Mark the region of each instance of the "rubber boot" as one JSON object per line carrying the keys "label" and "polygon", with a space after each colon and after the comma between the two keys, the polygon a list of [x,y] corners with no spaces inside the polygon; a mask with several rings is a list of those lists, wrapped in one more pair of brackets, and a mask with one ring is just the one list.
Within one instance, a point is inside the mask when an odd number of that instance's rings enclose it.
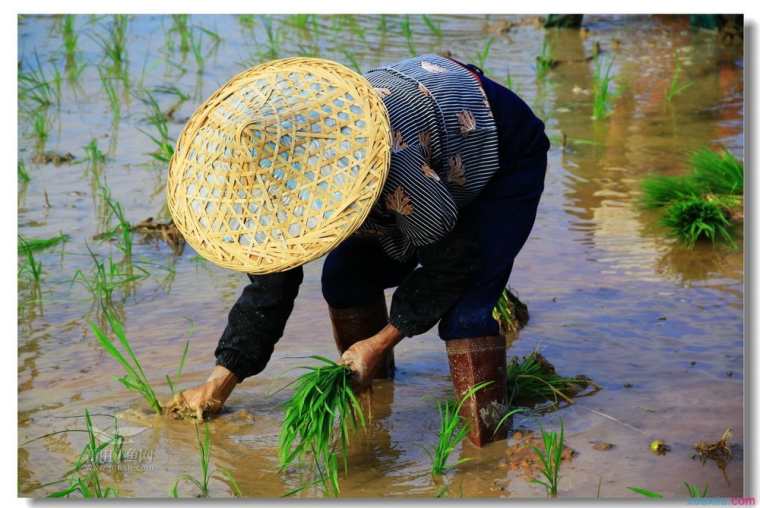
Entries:
{"label": "rubber boot", "polygon": [[497,440],[505,439],[508,426],[506,422],[496,431],[499,422],[507,410],[506,401],[506,341],[504,336],[485,336],[472,338],[454,339],[446,341],[446,345],[452,381],[458,400],[472,387],[481,382],[494,381],[493,383],[477,392],[463,404],[461,413],[468,423],[470,428],[469,439],[475,446],[480,447]]}
{"label": "rubber boot", "polygon": [[[332,324],[334,338],[338,349],[341,354],[357,341],[369,338],[381,330],[388,322],[388,313],[384,295],[368,305],[346,308],[336,308],[329,306],[329,312]],[[393,377],[395,365],[393,351],[391,350],[386,353],[374,376],[375,379],[389,379]]]}

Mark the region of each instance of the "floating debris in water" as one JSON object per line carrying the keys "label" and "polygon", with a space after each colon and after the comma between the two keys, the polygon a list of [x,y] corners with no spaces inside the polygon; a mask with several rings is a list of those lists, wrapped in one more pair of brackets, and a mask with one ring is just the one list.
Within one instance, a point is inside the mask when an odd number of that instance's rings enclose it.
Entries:
{"label": "floating debris in water", "polygon": [[147,237],[153,239],[160,239],[167,243],[172,249],[175,255],[181,255],[183,251],[185,243],[184,237],[180,233],[175,224],[171,220],[166,223],[161,223],[154,220],[152,216],[136,224],[132,227],[132,231],[142,234]]}
{"label": "floating debris in water", "polygon": [[69,152],[61,153],[49,151],[37,153],[32,159],[32,162],[36,164],[54,164],[55,166],[59,166],[63,164],[70,164],[75,160],[75,156]]}
{"label": "floating debris in water", "polygon": [[652,452],[658,455],[664,455],[670,451],[670,446],[666,445],[664,441],[656,439],[650,443],[649,447]]}
{"label": "floating debris in water", "polygon": [[614,444],[601,441],[592,441],[592,447],[594,450],[601,451],[607,451],[615,447],[615,445]]}
{"label": "floating debris in water", "polygon": [[709,459],[716,461],[719,465],[725,466],[732,456],[732,452],[729,445],[729,441],[733,435],[732,428],[728,427],[724,432],[719,440],[713,443],[702,441],[697,442],[694,446],[697,453],[693,458],[698,457],[703,464]]}

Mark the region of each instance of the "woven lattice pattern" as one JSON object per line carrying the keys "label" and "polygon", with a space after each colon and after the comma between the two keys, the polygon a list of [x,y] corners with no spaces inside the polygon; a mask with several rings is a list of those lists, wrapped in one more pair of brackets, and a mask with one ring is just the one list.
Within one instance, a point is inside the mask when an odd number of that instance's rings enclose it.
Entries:
{"label": "woven lattice pattern", "polygon": [[223,267],[250,273],[269,273],[289,269],[323,255],[358,228],[379,196],[389,169],[391,136],[388,115],[383,102],[363,76],[335,62],[314,58],[287,58],[261,64],[240,73],[220,88],[195,111],[178,139],[175,154],[170,163],[167,188],[169,209],[178,228],[193,248],[205,258]]}

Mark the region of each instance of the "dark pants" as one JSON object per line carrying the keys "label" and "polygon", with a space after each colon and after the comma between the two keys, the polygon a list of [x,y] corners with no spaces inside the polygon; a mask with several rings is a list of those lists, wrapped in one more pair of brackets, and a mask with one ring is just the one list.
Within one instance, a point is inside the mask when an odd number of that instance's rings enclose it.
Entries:
{"label": "dark pants", "polygon": [[[458,221],[464,221],[477,231],[481,247],[482,263],[471,284],[454,306],[443,316],[439,324],[439,335],[444,340],[499,334],[498,323],[492,318],[492,310],[509,279],[515,258],[523,246],[533,226],[540,197],[543,191],[549,143],[544,133],[543,123],[535,117],[524,102],[512,92],[481,75],[483,85],[500,132],[500,151],[501,167],[478,197],[460,211]],[[350,237],[328,254],[323,266],[322,279],[323,295],[330,306],[341,308],[368,304],[382,294],[383,289],[398,286],[419,263],[413,258],[406,262],[398,262],[385,254],[376,241]],[[520,143],[515,147],[515,133],[519,133]]]}

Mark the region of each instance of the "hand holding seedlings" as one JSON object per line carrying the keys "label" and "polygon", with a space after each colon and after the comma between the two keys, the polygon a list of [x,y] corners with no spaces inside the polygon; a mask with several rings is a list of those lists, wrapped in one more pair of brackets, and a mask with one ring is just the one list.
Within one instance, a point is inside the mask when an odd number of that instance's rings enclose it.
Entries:
{"label": "hand holding seedlings", "polygon": [[388,324],[376,334],[366,339],[358,341],[345,351],[342,355],[339,363],[348,367],[353,371],[352,382],[355,390],[359,391],[369,385],[386,352],[390,350],[403,339],[399,330],[392,324]]}

